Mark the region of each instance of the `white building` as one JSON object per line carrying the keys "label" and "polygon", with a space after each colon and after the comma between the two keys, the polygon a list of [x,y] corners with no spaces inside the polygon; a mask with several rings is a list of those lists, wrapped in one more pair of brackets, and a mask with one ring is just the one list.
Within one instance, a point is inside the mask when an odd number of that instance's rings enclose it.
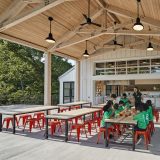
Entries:
{"label": "white building", "polygon": [[[127,92],[129,94],[133,92],[133,87],[137,85],[145,97],[160,97],[160,52],[156,51],[148,52],[144,50],[126,49],[117,49],[106,53],[104,49],[96,56],[81,60],[80,63],[80,100],[91,101],[94,103],[103,103],[105,99],[110,93],[114,93],[120,96],[123,92]],[[59,78],[60,82],[60,102],[63,102],[63,82],[76,82],[76,66],[68,71]],[[78,92],[77,91],[75,86],[74,93]]]}
{"label": "white building", "polygon": [[76,75],[75,66],[74,66],[62,75],[59,78],[60,86],[59,97],[60,103],[66,103],[73,102],[74,100],[75,86],[74,88]]}

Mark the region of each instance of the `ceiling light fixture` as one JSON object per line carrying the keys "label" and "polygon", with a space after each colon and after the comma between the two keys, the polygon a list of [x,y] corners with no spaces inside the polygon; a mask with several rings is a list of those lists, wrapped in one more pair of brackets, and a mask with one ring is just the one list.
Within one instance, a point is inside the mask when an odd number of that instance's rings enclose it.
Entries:
{"label": "ceiling light fixture", "polygon": [[47,38],[46,39],[47,42],[50,43],[55,43],[56,42],[54,38],[53,37],[52,33],[51,32],[51,23],[53,20],[53,18],[52,17],[48,17],[48,19],[50,22],[50,32]]}
{"label": "ceiling light fixture", "polygon": [[147,49],[147,51],[153,51],[154,50],[151,42],[149,42]]}
{"label": "ceiling light fixture", "polygon": [[133,29],[136,31],[140,31],[144,29],[144,27],[140,20],[139,11],[139,7],[141,0],[137,0],[137,14],[136,23],[134,24]]}
{"label": "ceiling light fixture", "polygon": [[86,42],[86,48],[84,53],[83,54],[84,57],[89,57],[88,51],[87,48],[87,39]]}

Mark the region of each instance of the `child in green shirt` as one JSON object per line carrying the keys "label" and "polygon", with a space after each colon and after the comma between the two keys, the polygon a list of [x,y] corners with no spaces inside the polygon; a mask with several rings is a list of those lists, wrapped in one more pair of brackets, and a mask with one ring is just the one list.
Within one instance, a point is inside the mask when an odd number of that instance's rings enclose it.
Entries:
{"label": "child in green shirt", "polygon": [[105,127],[105,119],[110,119],[110,118],[113,114],[113,110],[111,105],[110,104],[106,104],[103,108],[104,113],[102,118],[100,127]]}
{"label": "child in green shirt", "polygon": [[143,104],[138,104],[142,106],[139,107],[139,105],[137,108],[139,112],[139,114],[138,112],[135,116],[134,114],[133,120],[136,120],[137,122],[137,124],[134,129],[136,130],[134,131],[145,131],[147,127],[146,118],[146,113],[145,115]]}
{"label": "child in green shirt", "polygon": [[124,110],[126,108],[123,101],[121,99],[119,102],[119,110],[120,112]]}
{"label": "child in green shirt", "polygon": [[126,93],[123,93],[123,97],[119,100],[122,101],[124,102],[124,105],[127,105],[128,103],[128,99]]}
{"label": "child in green shirt", "polygon": [[149,121],[153,121],[153,114],[152,101],[151,100],[147,100],[146,103],[147,107],[148,105],[148,110],[147,111],[149,115]]}
{"label": "child in green shirt", "polygon": [[119,106],[116,102],[113,107],[114,107],[114,115],[116,118],[119,114],[120,113]]}

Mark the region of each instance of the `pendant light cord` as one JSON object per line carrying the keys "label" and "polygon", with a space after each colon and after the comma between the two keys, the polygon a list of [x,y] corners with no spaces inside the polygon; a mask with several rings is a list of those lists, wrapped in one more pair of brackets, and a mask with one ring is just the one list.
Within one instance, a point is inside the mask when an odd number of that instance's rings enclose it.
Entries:
{"label": "pendant light cord", "polygon": [[86,51],[87,49],[87,39],[86,41]]}
{"label": "pendant light cord", "polygon": [[88,16],[90,19],[90,0],[88,0]]}
{"label": "pendant light cord", "polygon": [[140,0],[137,0],[137,17],[140,18],[139,15],[139,8]]}
{"label": "pendant light cord", "polygon": [[51,19],[50,21],[50,34],[51,32]]}

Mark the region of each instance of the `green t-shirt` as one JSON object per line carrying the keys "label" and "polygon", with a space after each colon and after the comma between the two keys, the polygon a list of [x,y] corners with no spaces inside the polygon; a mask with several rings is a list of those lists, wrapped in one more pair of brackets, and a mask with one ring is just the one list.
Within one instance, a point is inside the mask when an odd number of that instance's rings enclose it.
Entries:
{"label": "green t-shirt", "polygon": [[103,117],[101,121],[101,127],[105,127],[105,119],[110,119],[111,115],[112,117],[113,111],[111,108],[109,111],[104,112]]}
{"label": "green t-shirt", "polygon": [[143,112],[141,112],[137,114],[133,117],[133,120],[137,120],[137,126],[141,129],[146,129],[147,128],[146,117],[145,113]]}
{"label": "green t-shirt", "polygon": [[149,108],[147,111],[149,115],[149,121],[153,121],[153,114],[152,107],[150,105]]}
{"label": "green t-shirt", "polygon": [[119,106],[118,111],[119,109],[119,112],[123,111],[125,108],[125,106]]}
{"label": "green t-shirt", "polygon": [[115,109],[114,116],[117,117],[117,114],[118,116],[121,111],[118,109],[116,111]]}
{"label": "green t-shirt", "polygon": [[128,98],[121,98],[120,100],[124,102],[125,106],[128,102]]}
{"label": "green t-shirt", "polygon": [[148,125],[149,123],[149,115],[148,111],[144,111],[145,116],[146,120],[146,124]]}

